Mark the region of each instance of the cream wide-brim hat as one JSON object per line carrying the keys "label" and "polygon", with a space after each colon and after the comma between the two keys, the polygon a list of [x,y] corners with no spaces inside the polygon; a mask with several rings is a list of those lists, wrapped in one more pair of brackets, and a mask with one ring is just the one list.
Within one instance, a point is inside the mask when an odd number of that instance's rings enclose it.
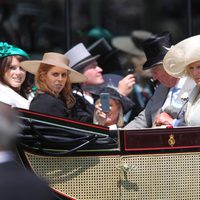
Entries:
{"label": "cream wide-brim hat", "polygon": [[135,30],[133,31],[132,31],[130,36],[121,36],[113,37],[112,40],[112,45],[116,48],[126,53],[136,56],[144,56],[145,54],[142,47],[142,42],[143,42],[147,39],[151,38],[153,35],[153,34],[147,31],[143,30]]}
{"label": "cream wide-brim hat", "polygon": [[188,38],[182,41],[171,47],[165,56],[163,60],[163,64],[164,68],[168,74],[177,78],[180,78],[187,75],[186,71],[186,67],[190,64],[197,61],[200,61],[200,35],[196,35]]}
{"label": "cream wide-brim hat", "polygon": [[35,75],[37,72],[39,68],[41,63],[46,64],[52,66],[60,67],[68,70],[70,73],[69,75],[71,83],[81,83],[86,81],[87,79],[84,75],[74,70],[70,67],[67,65],[69,65],[69,61],[66,57],[65,55],[58,53],[50,52],[44,54],[42,60],[36,60],[22,61],[20,64],[20,65],[24,70],[29,72]]}

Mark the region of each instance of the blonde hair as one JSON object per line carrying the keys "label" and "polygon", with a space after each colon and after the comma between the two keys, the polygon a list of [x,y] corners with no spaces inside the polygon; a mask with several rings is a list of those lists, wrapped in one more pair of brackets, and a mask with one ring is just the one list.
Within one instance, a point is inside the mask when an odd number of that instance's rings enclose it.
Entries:
{"label": "blonde hair", "polygon": [[[52,95],[56,97],[58,96],[47,86],[47,85],[42,78],[42,75],[46,75],[48,71],[54,67],[56,67],[51,65],[41,63],[39,68],[36,74],[35,79],[36,85],[39,91],[41,91]],[[61,97],[65,99],[64,100],[66,104],[67,108],[72,108],[74,106],[75,102],[75,97],[73,95],[71,87],[71,82],[69,76],[69,74],[67,74],[67,80],[63,89],[61,92]]]}
{"label": "blonde hair", "polygon": [[[116,126],[117,124],[117,127],[123,127],[124,125],[123,110],[122,106],[120,102],[121,101],[119,101],[115,99],[112,100],[118,101],[117,102],[119,106],[118,105],[119,111],[119,113],[117,122]],[[100,124],[99,123],[97,119],[96,109],[95,107],[93,118],[93,123],[96,124],[97,124],[102,125]],[[100,103],[100,99],[98,99],[95,103],[95,105],[99,104]]]}
{"label": "blonde hair", "polygon": [[191,74],[189,69],[189,65],[187,65],[183,72],[183,74],[184,74],[189,77],[191,77]]}

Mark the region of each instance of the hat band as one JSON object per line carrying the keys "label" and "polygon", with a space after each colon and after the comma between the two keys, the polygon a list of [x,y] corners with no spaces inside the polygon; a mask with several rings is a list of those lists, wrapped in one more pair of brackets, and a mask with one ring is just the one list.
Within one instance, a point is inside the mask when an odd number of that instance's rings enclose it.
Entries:
{"label": "hat band", "polygon": [[72,67],[75,67],[86,60],[92,58],[92,55],[89,56],[83,59],[77,63],[75,63],[77,64]]}
{"label": "hat band", "polygon": [[[76,65],[72,66],[72,68],[78,71],[81,70],[84,67],[84,65],[80,65],[81,63],[89,59],[92,58],[92,55],[89,56],[81,60],[81,61],[78,62]],[[80,66],[79,66],[80,65]]]}

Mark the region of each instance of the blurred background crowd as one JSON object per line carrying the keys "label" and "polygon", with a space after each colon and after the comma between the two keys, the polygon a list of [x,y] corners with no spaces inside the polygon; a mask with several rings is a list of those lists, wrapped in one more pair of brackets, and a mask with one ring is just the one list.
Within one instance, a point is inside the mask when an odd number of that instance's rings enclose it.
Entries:
{"label": "blurred background crowd", "polygon": [[30,54],[34,55],[37,57],[44,52],[52,51],[59,52],[65,52],[77,43],[82,42],[88,47],[101,33],[109,40],[114,37],[123,35],[130,36],[131,32],[139,29],[146,30],[153,33],[158,33],[167,30],[172,34],[176,43],[191,34],[196,35],[199,31],[200,15],[197,9],[200,3],[198,0],[154,0],[152,1],[144,0],[72,0],[2,0],[0,2],[0,40],[19,46]]}

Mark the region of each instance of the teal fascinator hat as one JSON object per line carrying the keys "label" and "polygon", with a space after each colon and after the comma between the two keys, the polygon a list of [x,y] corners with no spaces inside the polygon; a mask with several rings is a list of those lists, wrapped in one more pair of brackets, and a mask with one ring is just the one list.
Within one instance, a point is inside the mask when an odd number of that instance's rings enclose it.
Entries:
{"label": "teal fascinator hat", "polygon": [[26,59],[30,59],[29,55],[23,50],[15,46],[11,45],[6,42],[0,42],[0,58],[4,58],[4,57],[17,55],[25,57]]}

